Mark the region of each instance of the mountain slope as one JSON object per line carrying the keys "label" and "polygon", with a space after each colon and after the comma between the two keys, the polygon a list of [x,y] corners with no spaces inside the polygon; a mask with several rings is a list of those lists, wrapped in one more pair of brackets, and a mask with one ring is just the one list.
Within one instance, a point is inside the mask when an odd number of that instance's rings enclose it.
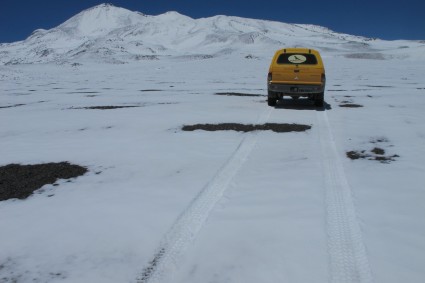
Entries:
{"label": "mountain slope", "polygon": [[113,30],[137,24],[142,22],[143,15],[139,13],[131,12],[125,9],[113,6],[109,4],[102,4],[86,10],[76,15],[57,27],[59,29],[67,33],[71,36],[77,36],[82,37],[86,36],[90,37],[104,36]]}
{"label": "mountain slope", "polygon": [[[55,28],[48,30],[38,29],[24,41],[0,45],[0,64],[60,62],[92,60],[102,62],[121,63],[145,59],[157,59],[163,56],[185,56],[185,58],[206,58],[230,53],[253,54],[257,56],[268,55],[275,50],[287,46],[307,46],[316,48],[324,52],[358,53],[362,54],[387,49],[397,49],[401,45],[411,47],[425,46],[419,42],[388,42],[349,35],[337,33],[321,26],[292,24],[227,16],[216,16],[208,18],[194,19],[175,12],[169,12],[156,16],[151,16],[106,4],[102,4],[81,12]],[[372,55],[379,59],[383,56]]]}

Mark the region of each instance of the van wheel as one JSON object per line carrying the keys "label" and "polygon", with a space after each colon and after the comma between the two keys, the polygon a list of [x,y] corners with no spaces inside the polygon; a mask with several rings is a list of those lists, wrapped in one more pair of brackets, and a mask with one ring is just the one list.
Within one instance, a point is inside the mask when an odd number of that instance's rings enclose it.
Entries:
{"label": "van wheel", "polygon": [[321,93],[315,98],[314,103],[316,107],[323,107],[324,105],[324,94],[323,92]]}
{"label": "van wheel", "polygon": [[267,103],[268,101],[268,106],[275,106],[276,104],[276,99],[271,97],[268,97]]}

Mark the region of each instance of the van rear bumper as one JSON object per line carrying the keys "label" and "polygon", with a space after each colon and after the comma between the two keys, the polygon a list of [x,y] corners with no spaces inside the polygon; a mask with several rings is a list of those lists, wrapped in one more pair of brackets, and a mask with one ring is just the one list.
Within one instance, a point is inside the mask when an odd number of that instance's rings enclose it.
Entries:
{"label": "van rear bumper", "polygon": [[269,83],[268,86],[268,90],[269,96],[280,97],[285,96],[283,95],[294,96],[308,96],[311,94],[319,94],[324,92],[325,86],[321,84],[314,85],[296,84],[285,84],[273,83]]}

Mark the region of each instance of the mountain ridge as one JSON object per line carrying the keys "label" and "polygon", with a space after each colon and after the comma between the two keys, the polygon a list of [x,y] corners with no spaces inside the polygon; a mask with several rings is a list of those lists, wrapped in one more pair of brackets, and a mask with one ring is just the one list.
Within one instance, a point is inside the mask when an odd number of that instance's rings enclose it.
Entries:
{"label": "mountain ridge", "polygon": [[306,46],[318,49],[323,52],[346,53],[368,53],[388,49],[396,49],[397,43],[372,39],[359,36],[337,33],[325,27],[305,24],[291,24],[266,20],[251,19],[232,16],[219,15],[205,18],[194,19],[174,11],[167,12],[156,16],[147,15],[105,3],[84,10],[54,28],[48,30],[36,29],[26,40],[0,45],[0,64],[6,65],[28,63],[41,63],[77,61],[77,62],[89,60],[97,62],[124,63],[141,60],[156,59],[166,56],[186,56],[191,55],[195,58],[208,58],[232,53],[259,56],[270,53],[279,48],[294,46]]}

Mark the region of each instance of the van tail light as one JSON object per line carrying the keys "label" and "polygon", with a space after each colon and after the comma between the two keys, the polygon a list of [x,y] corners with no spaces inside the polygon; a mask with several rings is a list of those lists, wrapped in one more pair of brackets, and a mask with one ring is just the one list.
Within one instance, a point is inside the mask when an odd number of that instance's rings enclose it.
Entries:
{"label": "van tail light", "polygon": [[325,85],[326,81],[326,77],[324,73],[321,75],[321,81],[322,85]]}
{"label": "van tail light", "polygon": [[269,72],[267,77],[267,81],[269,84],[272,80],[272,74],[273,73]]}

